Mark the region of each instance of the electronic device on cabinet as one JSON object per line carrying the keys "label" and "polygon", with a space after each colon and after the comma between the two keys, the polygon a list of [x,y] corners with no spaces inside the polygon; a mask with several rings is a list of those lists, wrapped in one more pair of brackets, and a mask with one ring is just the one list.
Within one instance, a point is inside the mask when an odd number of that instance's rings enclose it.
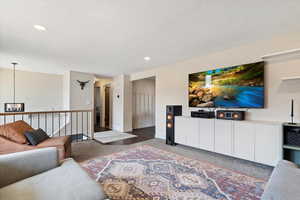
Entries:
{"label": "electronic device on cabinet", "polygon": [[245,111],[231,110],[217,110],[216,113],[216,117],[217,119],[230,120],[237,120],[242,121],[240,120],[245,120]]}
{"label": "electronic device on cabinet", "polygon": [[207,111],[203,110],[200,110],[196,111],[191,111],[191,117],[202,118],[215,118],[215,111]]}

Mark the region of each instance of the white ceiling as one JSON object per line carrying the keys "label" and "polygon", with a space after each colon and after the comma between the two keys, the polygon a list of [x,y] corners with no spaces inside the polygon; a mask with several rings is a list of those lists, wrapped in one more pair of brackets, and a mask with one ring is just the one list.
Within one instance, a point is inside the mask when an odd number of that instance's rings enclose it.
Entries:
{"label": "white ceiling", "polygon": [[[286,33],[300,30],[300,0],[294,0],[167,0],[1,0],[0,5],[0,67],[11,67],[10,63],[15,60],[20,62],[19,69],[53,73],[62,73],[67,70],[73,70],[93,73],[101,75],[111,76],[123,73],[129,73],[176,62],[177,61],[242,44],[251,42]],[[39,32],[32,27],[36,24],[43,25],[48,29],[44,32]],[[148,62],[143,61],[145,56],[153,58]]]}

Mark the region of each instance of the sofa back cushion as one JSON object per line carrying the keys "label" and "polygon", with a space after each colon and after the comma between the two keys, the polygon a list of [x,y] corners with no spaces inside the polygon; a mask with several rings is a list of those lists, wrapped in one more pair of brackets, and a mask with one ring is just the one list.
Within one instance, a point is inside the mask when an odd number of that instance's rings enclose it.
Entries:
{"label": "sofa back cushion", "polygon": [[8,139],[17,143],[23,144],[27,143],[26,137],[24,135],[25,132],[34,130],[31,126],[26,123],[25,121],[20,120],[18,121],[0,126],[0,136],[2,136]]}
{"label": "sofa back cushion", "polygon": [[22,188],[15,189],[12,193],[17,196],[14,198],[7,198],[1,194],[1,190],[2,191],[4,187],[22,180],[39,174],[54,168],[59,165],[58,154],[57,150],[54,146],[50,148],[44,148],[26,151],[14,153],[4,154],[6,155],[0,155],[0,200],[17,199],[28,199],[31,195],[35,195],[31,199],[42,199],[38,197],[40,196],[35,196],[36,191],[30,190],[40,183],[41,179],[37,182],[31,186],[29,182]]}

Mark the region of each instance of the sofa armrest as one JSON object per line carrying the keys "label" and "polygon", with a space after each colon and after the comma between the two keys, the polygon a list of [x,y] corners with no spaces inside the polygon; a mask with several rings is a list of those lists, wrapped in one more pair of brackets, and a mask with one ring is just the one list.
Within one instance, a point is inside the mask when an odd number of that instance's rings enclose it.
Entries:
{"label": "sofa armrest", "polygon": [[54,146],[49,148],[45,148],[32,150],[21,152],[13,153],[4,155],[0,155],[0,188],[16,182],[24,179],[41,173],[54,168],[59,165],[58,154],[57,150]]}
{"label": "sofa armrest", "polygon": [[300,182],[300,170],[297,165],[294,164],[288,161],[283,160],[278,163],[274,169],[270,178],[266,186],[266,188],[261,199],[262,200],[298,200],[300,196],[300,192],[299,188]]}

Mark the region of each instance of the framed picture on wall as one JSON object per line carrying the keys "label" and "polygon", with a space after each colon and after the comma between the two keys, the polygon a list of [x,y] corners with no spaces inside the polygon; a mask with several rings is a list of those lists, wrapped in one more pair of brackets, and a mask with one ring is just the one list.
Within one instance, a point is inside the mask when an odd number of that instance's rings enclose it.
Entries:
{"label": "framed picture on wall", "polygon": [[4,111],[7,112],[24,112],[25,110],[25,104],[23,103],[5,103],[4,106]]}

